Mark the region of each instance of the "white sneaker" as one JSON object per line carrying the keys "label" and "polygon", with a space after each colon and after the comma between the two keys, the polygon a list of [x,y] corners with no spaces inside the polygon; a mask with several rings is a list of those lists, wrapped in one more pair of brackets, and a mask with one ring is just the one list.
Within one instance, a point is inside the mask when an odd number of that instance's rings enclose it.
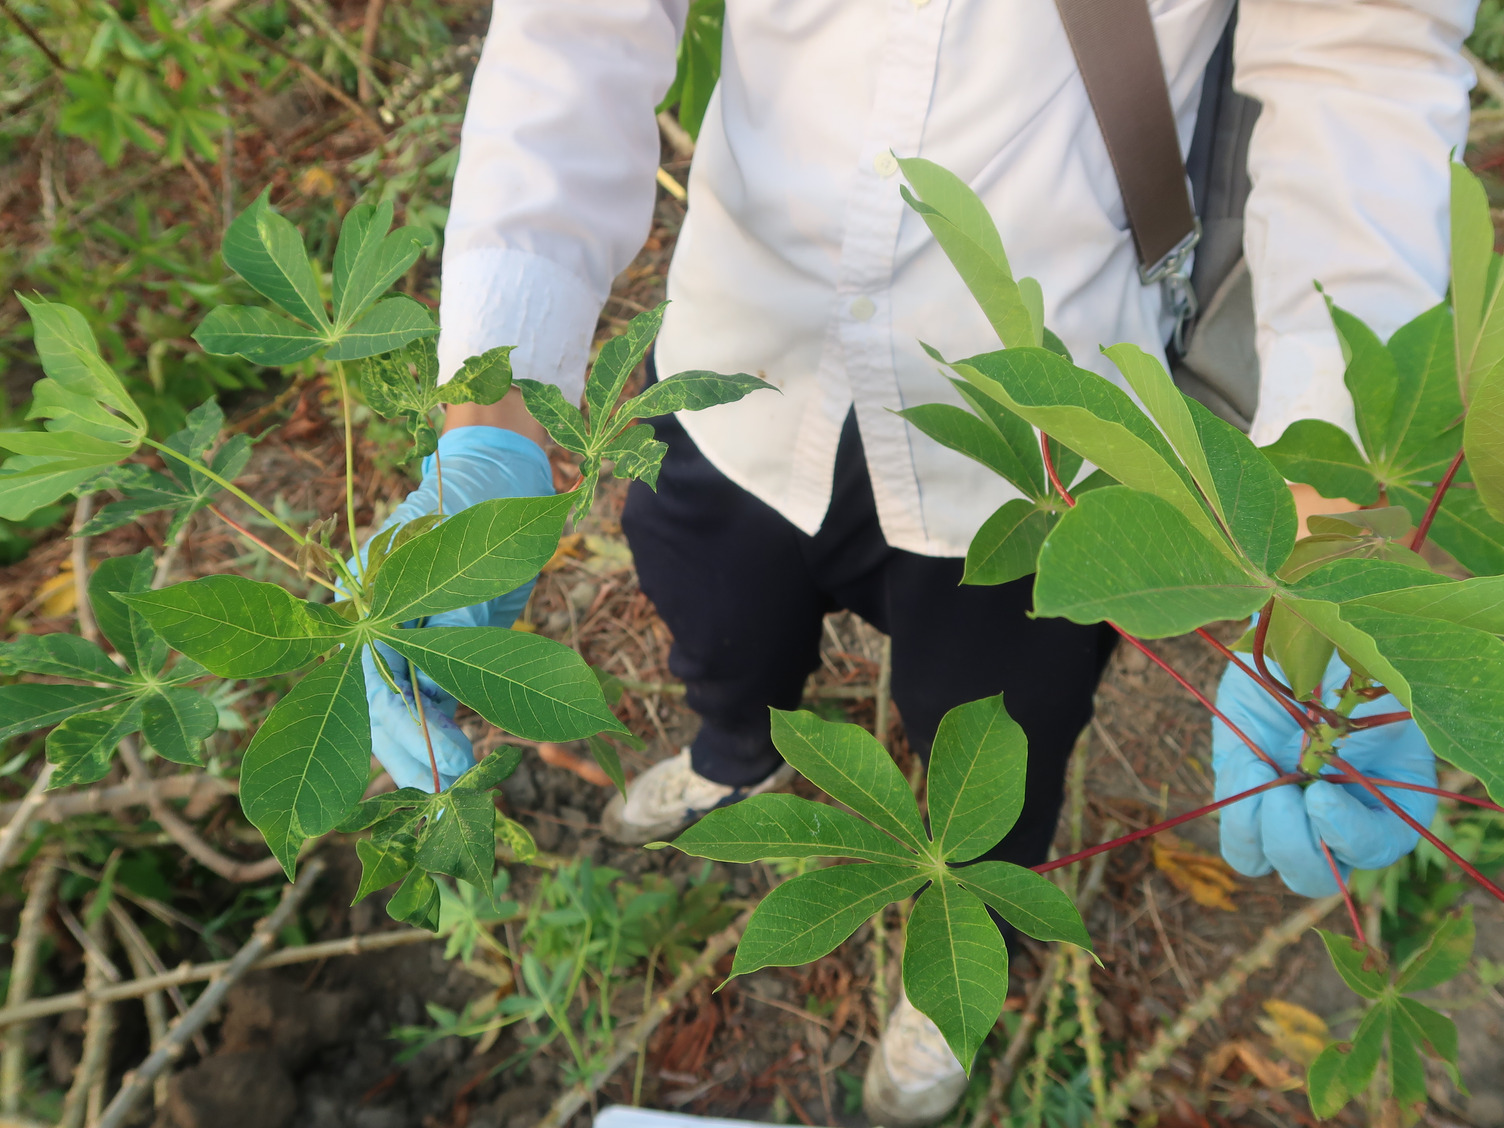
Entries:
{"label": "white sneaker", "polygon": [[923,1128],[938,1123],[957,1105],[968,1085],[968,1077],[936,1025],[901,996],[890,1015],[878,1047],[872,1054],[864,1077],[863,1108],[871,1124],[885,1128]]}
{"label": "white sneaker", "polygon": [[667,839],[711,810],[775,788],[792,777],[793,769],[786,763],[759,784],[741,787],[719,784],[696,773],[691,765],[689,748],[685,747],[678,756],[660,762],[638,776],[627,786],[625,798],[619,792],[612,797],[602,816],[602,828],[609,837],[626,846]]}

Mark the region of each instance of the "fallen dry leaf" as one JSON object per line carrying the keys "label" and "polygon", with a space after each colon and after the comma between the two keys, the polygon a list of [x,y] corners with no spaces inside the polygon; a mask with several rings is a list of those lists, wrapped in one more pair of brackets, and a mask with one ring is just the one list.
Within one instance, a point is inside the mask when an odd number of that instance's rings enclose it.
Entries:
{"label": "fallen dry leaf", "polygon": [[584,535],[579,533],[572,533],[562,536],[550,560],[543,565],[542,572],[549,573],[557,571],[571,561],[584,558],[587,552],[584,542]]}
{"label": "fallen dry leaf", "polygon": [[613,787],[612,780],[594,760],[582,757],[562,745],[542,741],[537,746],[538,755],[545,763],[568,770],[588,782],[604,787]]}
{"label": "fallen dry leaf", "polygon": [[71,560],[65,560],[58,571],[39,586],[36,595],[40,602],[40,610],[48,617],[61,617],[73,612],[77,605],[75,587]]}
{"label": "fallen dry leaf", "polygon": [[1301,1087],[1304,1083],[1283,1066],[1267,1058],[1257,1047],[1246,1041],[1235,1042],[1238,1059],[1257,1079],[1264,1087],[1281,1091],[1288,1091]]}
{"label": "fallen dry leaf", "polygon": [[1237,908],[1229,895],[1240,887],[1233,870],[1220,858],[1206,853],[1182,841],[1170,832],[1163,832],[1153,839],[1152,854],[1155,867],[1178,889],[1190,895],[1198,904],[1234,912]]}
{"label": "fallen dry leaf", "polygon": [[1326,1022],[1320,1016],[1300,1005],[1277,999],[1268,999],[1262,1003],[1268,1017],[1259,1019],[1258,1024],[1280,1053],[1307,1068],[1322,1051],[1331,1039]]}

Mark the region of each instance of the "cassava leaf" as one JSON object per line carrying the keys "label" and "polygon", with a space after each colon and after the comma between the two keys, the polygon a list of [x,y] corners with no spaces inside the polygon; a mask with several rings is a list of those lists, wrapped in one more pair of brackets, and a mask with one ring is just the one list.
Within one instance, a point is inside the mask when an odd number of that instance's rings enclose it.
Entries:
{"label": "cassava leaf", "polygon": [[1475,931],[1471,906],[1464,906],[1461,912],[1444,918],[1421,948],[1411,955],[1398,969],[1395,986],[1401,992],[1411,993],[1429,990],[1450,980],[1466,968],[1473,954]]}
{"label": "cassava leaf", "polygon": [[471,506],[390,551],[373,582],[369,616],[375,622],[400,622],[476,604],[503,594],[534,578],[555,550],[572,499],[566,495],[496,499]]}
{"label": "cassava leaf", "polygon": [[626,779],[618,753],[603,737],[596,735],[589,738],[587,743],[593,759],[606,774],[620,795],[626,796]]}
{"label": "cassava leaf", "polygon": [[1036,571],[1039,552],[1046,538],[1058,519],[1056,514],[1040,508],[1037,503],[1019,498],[1005,503],[986,520],[969,544],[962,583],[984,585],[1007,583]]}
{"label": "cassava leaf", "polygon": [[97,646],[76,635],[56,633],[47,635],[16,635],[11,642],[0,642],[0,673],[14,674],[27,673],[114,684],[125,684],[129,679]]}
{"label": "cassava leaf", "polygon": [[75,714],[106,709],[130,698],[130,690],[100,687],[51,684],[18,684],[0,687],[0,740],[56,724]]}
{"label": "cassava leaf", "polygon": [[1463,395],[1467,396],[1475,379],[1488,373],[1504,354],[1495,343],[1497,339],[1494,324],[1490,324],[1489,347],[1480,350],[1485,324],[1504,321],[1504,302],[1496,272],[1490,269],[1494,256],[1494,231],[1486,192],[1478,178],[1459,161],[1451,164],[1451,223],[1452,301],[1455,313],[1455,349],[1457,361],[1457,384]]}
{"label": "cassava leaf", "polygon": [[578,408],[565,402],[562,392],[556,385],[525,379],[516,379],[512,382],[522,393],[525,405],[532,416],[548,433],[557,444],[572,453],[583,456],[590,451],[590,438],[583,415]]}
{"label": "cassava leaf", "polygon": [[1002,937],[979,899],[950,880],[936,881],[915,901],[906,932],[903,962],[903,982],[908,1001],[937,1024],[958,1061],[970,1072],[976,1053],[1000,1015],[1007,991],[1008,957]]}
{"label": "cassava leaf", "polygon": [[521,749],[514,746],[503,746],[486,755],[456,780],[451,788],[461,790],[490,791],[514,773],[522,758]]}
{"label": "cassava leaf", "polygon": [[902,410],[897,413],[923,433],[948,448],[963,454],[998,474],[1028,496],[1035,499],[1044,497],[1046,491],[1035,479],[1034,469],[991,423],[978,415],[949,404],[933,403]]}
{"label": "cassava leaf", "polygon": [[1366,999],[1379,999],[1387,986],[1387,970],[1381,954],[1349,937],[1318,929],[1336,970],[1348,987]]}
{"label": "cassava leaf", "polygon": [[141,730],[146,741],[163,758],[176,763],[198,765],[203,763],[198,751],[201,742],[218,729],[218,711],[214,704],[198,692],[183,687],[167,686],[158,691],[146,694],[141,700]]}
{"label": "cassava leaf", "polygon": [[1062,616],[1083,624],[1109,619],[1139,637],[1157,638],[1184,633],[1216,620],[1244,618],[1260,607],[1270,595],[1268,588],[1226,557],[1167,500],[1124,486],[1113,486],[1093,491],[1081,497],[1050,534],[1040,552],[1034,604],[1041,615]]}
{"label": "cassava leaf", "polygon": [[795,966],[816,960],[832,951],[879,909],[914,892],[927,878],[909,865],[865,864],[829,867],[803,874],[776,886],[762,902],[747,927],[736,950],[731,975],[743,975],[767,966]]}
{"label": "cassava leaf", "polygon": [[97,782],[109,772],[114,752],[123,737],[136,730],[141,720],[139,708],[133,701],[127,706],[107,712],[76,713],[57,725],[48,736],[46,743],[47,760],[56,766],[49,785],[51,789]]}
{"label": "cassava leaf", "polygon": [[622,333],[605,341],[586,381],[585,398],[589,416],[592,438],[602,442],[607,436],[606,426],[632,374],[649,349],[660,328],[667,302],[633,317]]}
{"label": "cassava leaf", "polygon": [[807,712],[790,712],[774,709],[772,713],[772,737],[776,748],[793,767],[828,794],[920,854],[929,852],[929,845],[912,792],[898,767],[871,734],[855,725],[824,721]]}
{"label": "cassava leaf", "polygon": [[167,643],[150,626],[140,612],[128,606],[122,596],[150,591],[154,570],[153,551],[147,549],[132,556],[118,556],[105,559],[96,566],[89,583],[90,601],[99,629],[131,667],[139,673],[154,674],[160,671],[168,656]]}
{"label": "cassava leaf", "polygon": [[47,378],[32,384],[32,405],[27,418],[44,418],[47,431],[65,431],[134,448],[147,431],[146,418],[102,355],[84,315],[66,305],[17,295],[32,322],[35,348]]}
{"label": "cassava leaf", "polygon": [[941,858],[954,863],[970,861],[998,843],[1017,820],[1023,804],[1028,743],[1022,729],[1006,712],[1001,694],[954,707],[941,720],[934,741],[927,777],[931,837]]}
{"label": "cassava leaf", "polygon": [[158,591],[134,593],[123,597],[169,644],[219,676],[235,678],[264,677],[297,669],[352,637],[353,625],[329,607],[298,599],[279,586],[232,575],[216,575],[172,585]]}
{"label": "cassava leaf", "polygon": [[1496,372],[1475,381],[1472,401],[1469,407],[1464,427],[1464,444],[1469,472],[1479,500],[1494,519],[1504,520],[1504,376]]}
{"label": "cassava leaf", "polygon": [[228,226],[223,240],[222,253],[224,262],[259,293],[295,318],[322,331],[331,327],[319,293],[317,280],[296,227],[269,206],[269,187]]}
{"label": "cassava leaf", "polygon": [[397,834],[380,844],[370,839],[361,839],[356,842],[356,854],[362,865],[361,881],[351,905],[358,903],[371,893],[383,888],[404,877],[413,869],[416,856],[416,838],[410,832]]}
{"label": "cassava leaf", "polygon": [[334,258],[333,273],[334,322],[337,332],[346,328],[377,298],[406,273],[433,238],[424,229],[406,226],[389,233],[393,212],[392,203],[384,201],[376,205],[357,205],[346,212]]}
{"label": "cassava leaf", "polygon": [[1070,943],[1090,951],[1092,946],[1083,921],[1073,901],[1063,890],[1045,877],[1028,869],[1002,861],[982,861],[954,870],[955,879],[1022,932],[1039,940]]}
{"label": "cassava leaf", "polygon": [[333,362],[362,359],[399,348],[415,340],[437,334],[438,328],[426,307],[409,297],[398,295],[377,302],[330,344],[325,357]]}
{"label": "cassava leaf", "polygon": [[1326,498],[1346,498],[1364,506],[1377,502],[1379,485],[1350,436],[1340,428],[1330,423],[1308,419],[1292,423],[1275,443],[1263,448],[1263,452],[1286,479],[1310,485]]}
{"label": "cassava leaf", "polygon": [[395,920],[436,933],[439,927],[441,898],[438,885],[428,873],[420,869],[413,869],[387,904],[387,913]]}
{"label": "cassava leaf", "polygon": [[696,411],[737,401],[758,390],[773,389],[773,385],[759,378],[745,374],[724,375],[705,371],[686,371],[661,379],[621,405],[612,418],[612,425],[638,419],[655,417],[682,411]]}
{"label": "cassava leaf", "polygon": [[755,795],[738,803],[710,811],[676,838],[673,845],[686,853],[718,861],[749,862],[773,858],[842,857],[877,862],[914,864],[918,858],[911,850],[874,826],[839,808],[786,794]]}
{"label": "cassava leaf", "polygon": [[366,785],[371,753],[371,736],[359,646],[348,646],[306,676],[272,709],[246,750],[241,767],[240,801],[247,817],[259,829],[290,878],[293,874],[297,855],[305,840],[332,830],[359,801]]}
{"label": "cassava leaf", "polygon": [[603,731],[627,731],[606,707],[598,682],[583,659],[573,649],[539,636],[492,627],[430,627],[419,630],[384,629],[378,636],[462,702],[499,727],[524,739],[579,740]]}
{"label": "cassava leaf", "polygon": [[417,847],[416,863],[425,870],[446,874],[468,882],[489,896],[492,885],[491,876],[495,866],[495,809],[493,799],[487,792],[471,788],[449,788],[434,797]]}
{"label": "cassava leaf", "polygon": [[262,307],[256,306],[222,305],[212,308],[193,333],[193,339],[208,353],[215,355],[238,355],[259,365],[277,367],[293,364],[310,356],[324,345],[324,338],[312,330]]}
{"label": "cassava leaf", "polygon": [[612,462],[616,476],[640,480],[655,488],[663,457],[668,449],[666,444],[656,439],[651,426],[637,425],[626,428],[600,451],[600,459]]}

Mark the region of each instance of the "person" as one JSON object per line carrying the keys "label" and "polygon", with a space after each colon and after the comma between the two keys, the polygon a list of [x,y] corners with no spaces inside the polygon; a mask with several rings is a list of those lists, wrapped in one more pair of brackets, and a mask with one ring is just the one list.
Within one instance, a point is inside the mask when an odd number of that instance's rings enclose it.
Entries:
{"label": "person", "polygon": [[[668,447],[656,492],[634,482],[622,518],[643,586],[675,637],[670,663],[702,725],[688,749],[639,775],[607,812],[608,830],[625,843],[665,837],[706,811],[780,783],[780,759],[769,738],[768,707],[795,708],[817,657],[823,614],[850,608],[893,639],[892,692],[913,749],[923,757],[947,708],[998,691],[1029,738],[1028,798],[1018,824],[993,855],[1027,865],[1043,860],[1055,830],[1066,763],[1113,642],[1104,628],[1030,617],[1030,579],[988,588],[961,585],[962,556],[981,522],[1014,494],[1005,482],[908,426],[896,408],[959,399],[919,342],[958,357],[999,347],[989,325],[921,221],[900,198],[897,156],[924,156],[963,177],[990,208],[1016,271],[1042,283],[1046,321],[1083,365],[1116,378],[1098,345],[1126,341],[1162,355],[1171,322],[1159,287],[1142,284],[1112,165],[1055,7],[1043,0],[728,0],[721,69],[688,179],[688,208],[668,278],[669,304],[652,363],[665,374],[688,369],[757,373],[780,390],[656,424]],[[1340,347],[1314,280],[1384,336],[1443,297],[1447,284],[1448,157],[1465,143],[1471,73],[1460,52],[1477,0],[1244,0],[1236,16],[1235,87],[1263,105],[1249,151],[1246,253],[1254,284],[1262,390],[1251,436],[1263,445],[1306,416],[1353,427]],[[464,123],[443,258],[440,363],[446,378],[466,357],[509,343],[516,374],[554,383],[577,402],[596,322],[615,276],[631,262],[650,230],[660,149],[654,109],[670,82],[689,0],[496,0]],[[1237,817],[1228,856],[1249,873],[1278,869],[1302,892],[1319,891],[1318,834],[1346,865],[1383,864],[1414,845],[1413,833],[1344,792],[1315,812],[1288,786]],[[441,443],[447,509],[546,487],[543,434],[514,393],[494,407],[451,406]],[[901,1002],[866,1075],[867,1112],[891,1128],[935,1122],[955,1104],[967,1082],[931,1022]],[[1153,20],[1183,148],[1192,134],[1203,71],[1232,14],[1233,0],[1151,0]],[[379,752],[400,784],[428,786],[404,710],[373,705]],[[1431,755],[1415,730],[1389,732],[1373,755],[1425,775]],[[1229,675],[1222,693],[1271,744],[1293,738]],[[1218,789],[1255,773],[1218,728]],[[522,605],[516,597],[464,613],[466,622],[509,624]],[[467,763],[468,743],[452,725],[443,735],[446,781]],[[1297,487],[1303,515],[1328,504]],[[398,704],[384,684],[368,678],[373,697]]]}

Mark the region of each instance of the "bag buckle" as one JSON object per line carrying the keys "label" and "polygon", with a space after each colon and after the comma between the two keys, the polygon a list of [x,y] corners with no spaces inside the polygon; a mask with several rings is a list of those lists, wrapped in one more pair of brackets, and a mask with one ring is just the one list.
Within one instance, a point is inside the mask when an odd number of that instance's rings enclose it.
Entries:
{"label": "bag buckle", "polygon": [[1160,283],[1166,303],[1175,320],[1172,339],[1176,352],[1184,355],[1186,331],[1200,309],[1191,283],[1190,272],[1192,255],[1202,236],[1202,228],[1198,218],[1191,231],[1156,263],[1148,266],[1141,265],[1139,271],[1143,285]]}

